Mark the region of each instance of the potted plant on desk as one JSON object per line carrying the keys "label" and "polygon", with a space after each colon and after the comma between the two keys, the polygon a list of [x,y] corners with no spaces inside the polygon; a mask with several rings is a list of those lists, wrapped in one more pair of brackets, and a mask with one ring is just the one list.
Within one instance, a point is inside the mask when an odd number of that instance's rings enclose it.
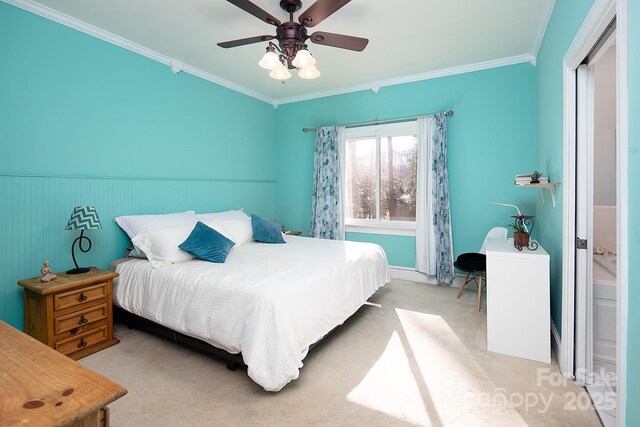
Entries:
{"label": "potted plant on desk", "polygon": [[513,228],[513,246],[518,247],[525,247],[529,245],[529,233],[525,230],[524,225],[522,225],[514,222],[510,224],[507,224],[507,228]]}
{"label": "potted plant on desk", "polygon": [[520,251],[524,248],[528,248],[531,250],[536,250],[538,246],[535,242],[530,246],[529,245],[530,232],[526,225],[529,225],[533,231],[533,217],[523,214],[514,217],[513,223],[507,224],[507,228],[513,228],[513,246]]}

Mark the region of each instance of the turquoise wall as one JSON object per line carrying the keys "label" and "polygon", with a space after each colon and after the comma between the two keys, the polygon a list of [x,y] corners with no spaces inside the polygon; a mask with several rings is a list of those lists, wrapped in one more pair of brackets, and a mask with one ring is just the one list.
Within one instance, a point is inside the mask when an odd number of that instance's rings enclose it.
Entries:
{"label": "turquoise wall", "polygon": [[[478,250],[487,231],[493,226],[503,226],[509,221],[512,210],[487,204],[487,200],[518,204],[525,212],[533,214],[537,191],[514,188],[513,179],[517,173],[529,172],[538,167],[536,145],[536,105],[535,68],[527,63],[512,66],[382,88],[378,94],[366,91],[282,105],[277,110],[277,147],[278,217],[287,227],[308,233],[310,228],[314,145],[315,136],[313,132],[303,133],[302,128],[403,117],[432,113],[444,109],[454,109],[456,114],[448,121],[449,148],[448,153],[454,250],[456,254]],[[384,247],[392,265],[415,267],[415,238],[349,233],[348,239],[376,242]]]}
{"label": "turquoise wall", "polygon": [[275,113],[272,106],[184,73],[173,75],[167,66],[0,2],[0,149],[0,237],[0,318],[19,328],[23,326],[22,296],[16,280],[37,275],[44,259],[50,259],[56,271],[72,268],[70,248],[76,233],[63,231],[74,205],[89,204],[97,207],[104,229],[89,232],[95,246],[88,255],[79,254],[80,263],[105,267],[114,259],[120,257],[128,240],[112,220],[118,214],[161,213],[190,209],[206,211],[243,207],[247,210],[272,217],[276,214],[275,155]]}
{"label": "turquoise wall", "polygon": [[0,159],[0,172],[7,174],[40,174],[86,176],[109,176],[254,180],[274,180],[275,112],[270,105],[185,73],[173,75],[167,66],[0,2],[0,53],[2,57],[0,110],[3,122],[0,127],[3,155]]}
{"label": "turquoise wall", "polygon": [[[562,181],[563,175],[563,59],[567,51],[590,8],[594,0],[557,0],[537,59],[538,117],[538,128],[537,155],[539,167],[555,181]],[[551,314],[555,325],[561,335],[562,297],[562,259],[563,255],[562,240],[563,186],[559,185],[556,199],[556,208],[538,202],[536,209],[540,233],[538,235],[541,242],[550,255],[551,281]]]}
{"label": "turquoise wall", "polygon": [[640,376],[640,287],[637,280],[640,276],[640,264],[637,259],[640,252],[640,224],[637,220],[637,216],[640,211],[640,193],[638,186],[640,179],[640,42],[640,2],[636,0],[628,0],[628,62],[629,106],[629,144],[628,163],[629,167],[628,186],[629,190],[628,197],[629,202],[628,219],[629,232],[628,237],[629,268],[628,273],[629,283],[628,296],[627,387],[627,426],[640,426],[640,384],[638,380]]}

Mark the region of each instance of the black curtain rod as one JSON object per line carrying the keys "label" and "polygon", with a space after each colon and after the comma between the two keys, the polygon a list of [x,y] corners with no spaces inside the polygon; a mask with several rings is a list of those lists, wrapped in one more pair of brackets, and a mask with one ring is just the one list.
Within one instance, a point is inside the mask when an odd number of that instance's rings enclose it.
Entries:
{"label": "black curtain rod", "polygon": [[[354,127],[370,125],[374,125],[386,123],[400,122],[414,120],[425,117],[434,117],[434,113],[429,115],[424,115],[408,117],[392,119],[383,120],[379,120],[366,122],[355,123],[340,125],[346,127]],[[454,110],[450,110],[444,113],[448,118],[454,115]],[[317,130],[317,128],[302,128],[303,132],[307,132]]]}

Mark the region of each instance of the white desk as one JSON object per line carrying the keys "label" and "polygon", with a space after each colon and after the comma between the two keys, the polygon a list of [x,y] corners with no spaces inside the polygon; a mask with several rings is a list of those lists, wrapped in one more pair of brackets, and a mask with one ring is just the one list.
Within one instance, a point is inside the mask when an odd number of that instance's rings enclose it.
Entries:
{"label": "white desk", "polygon": [[550,364],[550,291],[549,254],[540,246],[535,252],[524,248],[521,252],[514,248],[512,239],[488,238],[486,248],[487,272],[487,350],[538,361]]}

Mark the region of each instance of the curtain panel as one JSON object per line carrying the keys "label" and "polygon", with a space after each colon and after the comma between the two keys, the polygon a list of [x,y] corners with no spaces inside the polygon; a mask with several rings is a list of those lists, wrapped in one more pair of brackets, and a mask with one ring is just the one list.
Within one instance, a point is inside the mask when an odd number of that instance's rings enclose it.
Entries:
{"label": "curtain panel", "polygon": [[436,241],[433,226],[433,213],[432,209],[433,205],[431,195],[433,191],[432,185],[433,181],[431,177],[433,126],[433,117],[422,117],[417,119],[418,125],[418,153],[416,199],[416,270],[431,276],[436,276]]}
{"label": "curtain panel", "polygon": [[335,127],[322,127],[317,130],[314,157],[314,175],[312,204],[311,237],[339,240],[344,240],[344,227],[341,180],[343,166],[341,164],[340,158],[342,129]]}
{"label": "curtain panel", "polygon": [[416,270],[426,274],[435,276],[438,283],[452,284],[454,276],[452,235],[451,231],[448,174],[447,145],[447,121],[445,112],[439,112],[434,118],[428,117],[418,119],[419,145],[418,156],[418,180],[416,204]]}
{"label": "curtain panel", "polygon": [[454,276],[452,235],[450,217],[450,205],[448,175],[447,142],[447,120],[445,112],[440,112],[435,116],[432,145],[432,177],[433,225],[436,243],[436,278],[438,282],[450,284],[453,280]]}

